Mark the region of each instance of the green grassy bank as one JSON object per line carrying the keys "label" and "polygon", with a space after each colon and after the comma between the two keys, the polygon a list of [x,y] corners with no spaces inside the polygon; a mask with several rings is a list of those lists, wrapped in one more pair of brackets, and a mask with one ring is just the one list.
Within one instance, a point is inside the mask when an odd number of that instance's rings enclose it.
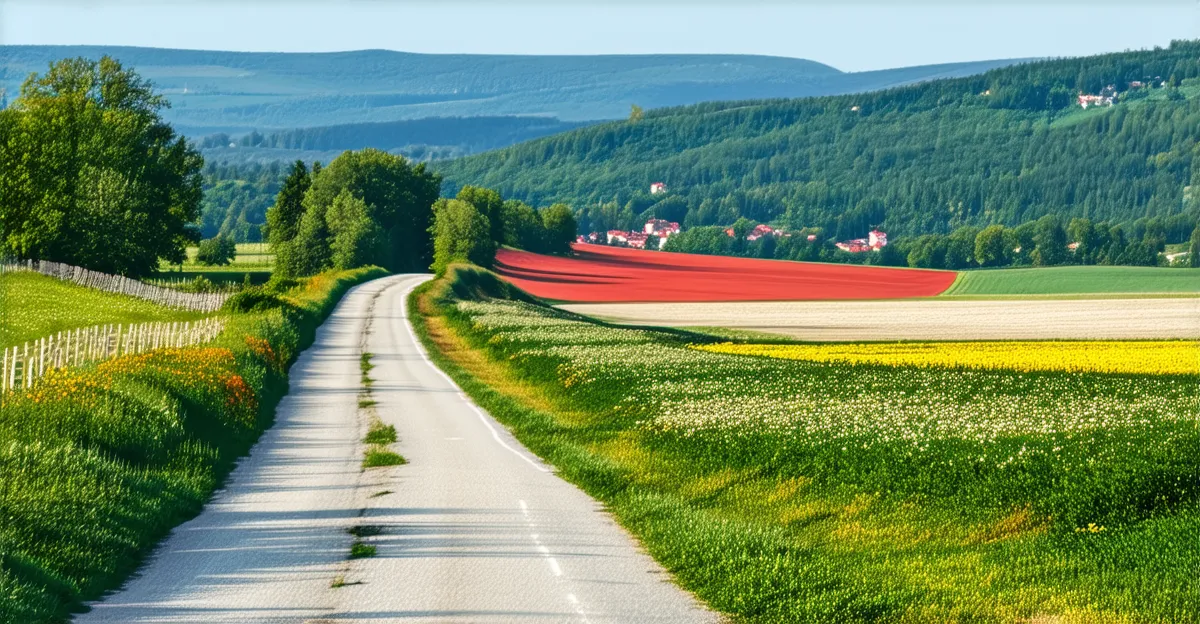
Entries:
{"label": "green grassy bank", "polygon": [[408,313],[431,356],[477,402],[512,430],[523,443],[604,504],[689,591],[741,622],[1187,622],[1200,612],[1200,485],[1200,436],[1194,423],[1200,393],[1195,375],[1166,376],[993,371],[812,363],[699,352],[686,346],[704,336],[607,326],[537,304],[484,271],[460,267],[413,293]]}
{"label": "green grassy bank", "polygon": [[296,284],[238,294],[221,313],[230,320],[216,341],[195,347],[159,350],[51,373],[28,391],[5,397],[0,416],[0,606],[0,622],[59,622],[85,601],[119,585],[171,528],[195,515],[235,463],[272,422],[275,406],[287,388],[287,370],[348,287],[385,274],[381,269],[362,269],[320,275]]}

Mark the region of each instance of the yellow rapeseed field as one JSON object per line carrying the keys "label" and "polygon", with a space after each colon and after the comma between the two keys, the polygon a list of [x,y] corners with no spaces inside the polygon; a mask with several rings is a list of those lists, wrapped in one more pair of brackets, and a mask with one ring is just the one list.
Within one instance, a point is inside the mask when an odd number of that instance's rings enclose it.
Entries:
{"label": "yellow rapeseed field", "polygon": [[708,345],[696,345],[692,348],[711,352],[824,362],[868,363],[901,366],[956,367],[1026,371],[1060,371],[1147,374],[1200,374],[1200,343],[1189,341],[1130,342],[1126,341],[1073,341],[1069,342],[1017,341],[1013,342],[969,342],[782,345],[740,344],[727,343]]}

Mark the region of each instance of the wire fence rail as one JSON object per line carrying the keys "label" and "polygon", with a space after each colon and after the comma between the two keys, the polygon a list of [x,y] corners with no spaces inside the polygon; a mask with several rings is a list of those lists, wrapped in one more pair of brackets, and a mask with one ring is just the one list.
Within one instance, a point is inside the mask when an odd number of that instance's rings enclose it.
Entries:
{"label": "wire fence rail", "polygon": [[71,265],[56,262],[35,260],[17,261],[8,261],[0,264],[0,272],[30,271],[72,282],[79,285],[103,291],[122,294],[146,300],[166,307],[203,312],[213,312],[221,308],[231,293],[189,293],[174,289],[157,286],[122,276],[98,272]]}
{"label": "wire fence rail", "polygon": [[9,348],[4,349],[0,373],[0,394],[32,387],[37,380],[52,370],[165,348],[193,346],[213,340],[225,327],[225,318],[211,317],[194,322],[154,322],[138,324],[99,325],[62,332]]}

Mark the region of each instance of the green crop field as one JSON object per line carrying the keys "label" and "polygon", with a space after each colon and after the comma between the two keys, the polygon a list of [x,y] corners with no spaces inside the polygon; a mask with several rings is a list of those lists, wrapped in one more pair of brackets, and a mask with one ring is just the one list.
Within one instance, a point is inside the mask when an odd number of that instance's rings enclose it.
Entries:
{"label": "green crop field", "polygon": [[1183,294],[1200,293],[1200,269],[1152,267],[1100,266],[1064,266],[1031,268],[963,271],[957,280],[942,296],[978,295],[1071,295],[1094,294],[1155,294],[1160,293]]}
{"label": "green crop field", "polygon": [[14,346],[61,331],[103,324],[136,323],[159,321],[186,321],[202,318],[204,314],[189,311],[168,309],[150,302],[132,297],[95,290],[50,277],[28,272],[0,273],[0,299],[3,303],[3,311],[0,315],[0,346]]}
{"label": "green crop field", "polygon": [[[420,292],[410,309],[428,348],[460,385],[532,449],[606,505],[686,587],[719,610],[746,622],[1152,622],[1192,622],[1200,606],[1200,439],[1195,420],[1200,378],[1195,372],[1150,374],[976,369],[785,360],[707,352],[688,346],[704,337],[611,327],[537,304],[498,299],[462,301],[457,294],[504,291],[461,272]],[[1123,356],[1117,347],[1118,363],[1144,365]]]}

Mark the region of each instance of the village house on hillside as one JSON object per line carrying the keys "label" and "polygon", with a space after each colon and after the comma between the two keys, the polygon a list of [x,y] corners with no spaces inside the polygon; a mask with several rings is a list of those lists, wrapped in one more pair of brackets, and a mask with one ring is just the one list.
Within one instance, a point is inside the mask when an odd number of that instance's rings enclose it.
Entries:
{"label": "village house on hillside", "polygon": [[644,226],[644,233],[654,235],[664,239],[673,234],[679,233],[681,228],[679,222],[671,222],[661,219],[649,219]]}
{"label": "village house on hillside", "polygon": [[[645,224],[642,231],[609,230],[606,234],[606,243],[610,245],[626,246],[641,249],[645,247],[650,235],[657,238],[657,247],[661,249],[669,237],[680,232],[681,228],[679,223],[658,219],[650,219]],[[589,241],[599,241],[599,235],[593,233],[588,235]]]}
{"label": "village house on hillside", "polygon": [[[758,224],[746,236],[746,241],[754,241],[768,235],[776,237],[789,235],[784,233],[783,229],[776,229],[764,224]],[[735,237],[735,232],[732,227],[725,230],[726,235],[730,237]]]}
{"label": "village house on hillside", "polygon": [[666,188],[665,183],[661,182],[656,182],[651,184],[650,189],[650,193],[653,194],[666,193]]}
{"label": "village house on hillside", "polygon": [[1082,108],[1086,109],[1090,106],[1112,106],[1117,96],[1115,85],[1110,85],[1102,89],[1099,94],[1094,95],[1079,93],[1077,101]]}
{"label": "village house on hillside", "polygon": [[878,230],[871,230],[868,234],[868,238],[851,239],[846,241],[840,241],[834,244],[839,249],[851,253],[859,253],[871,251],[878,251],[888,244],[886,233]]}

